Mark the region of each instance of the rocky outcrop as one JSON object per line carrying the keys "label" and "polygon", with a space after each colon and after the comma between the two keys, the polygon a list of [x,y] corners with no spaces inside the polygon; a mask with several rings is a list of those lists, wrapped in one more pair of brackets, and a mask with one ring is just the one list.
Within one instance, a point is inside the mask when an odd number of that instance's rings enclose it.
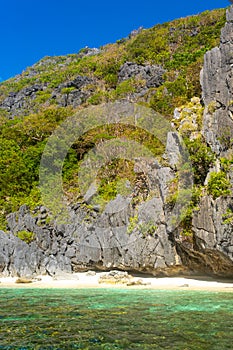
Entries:
{"label": "rocky outcrop", "polygon": [[101,51],[99,48],[89,48],[87,45],[86,47],[81,49],[78,54],[78,57],[81,58],[82,58],[86,56],[92,56],[97,55],[102,52]]}
{"label": "rocky outcrop", "polygon": [[76,107],[85,102],[93,93],[93,85],[95,82],[93,79],[86,76],[82,76],[78,75],[74,80],[66,82],[60,85],[51,92],[53,93],[48,93],[48,84],[35,84],[22,89],[18,92],[11,93],[0,103],[0,107],[8,112],[10,116],[15,116],[29,113],[29,111],[33,111],[34,106],[33,103],[37,97],[39,92],[44,92],[51,96],[49,99],[55,100],[58,105],[62,107],[71,106]]}
{"label": "rocky outcrop", "polygon": [[186,266],[198,267],[199,271],[216,274],[224,277],[233,276],[233,222],[232,207],[233,203],[231,197],[220,197],[215,200],[210,196],[205,196],[200,200],[199,209],[193,214],[192,227],[194,234],[194,250],[191,251],[181,247],[179,253],[183,262]]}
{"label": "rocky outcrop", "polygon": [[[144,181],[142,191],[139,187],[141,182],[137,183],[136,198],[134,189],[127,198],[119,195],[107,204],[103,212],[93,206],[93,208],[83,202],[78,203],[70,209],[70,220],[65,224],[49,224],[46,208],[40,206],[32,214],[26,206],[22,206],[19,211],[8,216],[8,234],[1,232],[2,244],[0,249],[1,273],[5,275],[31,276],[40,273],[45,273],[52,275],[76,271],[92,269],[99,269],[103,270],[114,269],[148,272],[160,275],[165,270],[180,264],[180,260],[177,254],[174,241],[167,227],[167,217],[169,213],[166,208],[166,200],[169,190],[169,182],[174,178],[174,172],[171,168],[162,166],[156,161],[142,163],[147,190],[145,194]],[[21,232],[33,232],[34,240],[28,244],[19,240],[16,236]],[[154,196],[147,197],[150,192]]]}
{"label": "rocky outcrop", "polygon": [[126,286],[150,285],[150,283],[146,282],[145,283],[142,279],[134,278],[134,277],[130,275],[125,271],[124,272],[116,270],[113,270],[109,272],[100,276],[98,282],[100,284],[114,284],[114,285],[119,284],[128,285]]}
{"label": "rocky outcrop", "polygon": [[64,83],[59,85],[53,92],[51,96],[52,98],[56,100],[59,105],[63,107],[69,106],[69,105],[74,107],[74,108],[82,104],[83,103],[92,95],[93,91],[93,84],[95,84],[95,80],[91,78],[86,76],[82,76],[78,75],[74,80],[70,81]]}
{"label": "rocky outcrop", "polygon": [[[227,10],[226,17],[227,22],[221,32],[220,46],[213,49],[205,54],[204,61],[204,66],[201,72],[202,95],[205,106],[202,132],[205,140],[215,154],[220,157],[230,155],[232,151],[233,127],[233,41],[233,8],[232,6]],[[222,196],[216,199],[206,195],[201,200],[199,206],[199,210],[194,213],[192,223],[192,227],[194,234],[194,252],[183,248],[179,252],[182,260],[187,266],[194,265],[199,266],[200,271],[207,271],[217,272],[224,276],[233,275],[233,216],[232,212],[233,204],[231,196],[225,197]],[[217,162],[215,168],[218,173],[220,167]],[[230,181],[232,177],[230,169],[229,177]],[[207,183],[209,175],[207,175]]]}
{"label": "rocky outcrop", "polygon": [[21,113],[28,109],[29,106],[31,101],[32,101],[36,98],[38,90],[39,91],[43,91],[47,88],[47,84],[35,84],[28,87],[24,88],[18,92],[11,92],[5,100],[0,104],[0,108],[4,109],[8,112],[13,116],[19,115]]}
{"label": "rocky outcrop", "polygon": [[114,272],[114,270],[100,276],[98,282],[101,284],[124,284],[128,285],[133,279],[133,277],[126,272],[123,272],[115,270]]}
{"label": "rocky outcrop", "polygon": [[205,109],[203,123],[203,134],[207,142],[216,154],[223,154],[226,150],[232,146],[233,130],[233,7],[231,6],[227,11],[226,17],[227,21],[224,28],[222,29],[221,36],[220,46],[213,49],[205,54],[204,61],[204,66],[201,75],[202,95],[205,105]]}
{"label": "rocky outcrop", "polygon": [[[11,214],[8,218],[9,234],[1,233],[1,273],[7,275],[11,274],[20,276],[24,276],[45,273],[52,275],[75,271],[86,270],[90,268],[105,270],[114,268],[154,273],[170,266],[176,265],[178,260],[174,244],[167,233],[163,208],[163,203],[160,197],[154,198],[138,206],[138,210],[135,214],[129,202],[127,205],[127,199],[119,195],[116,199],[108,203],[103,213],[99,213],[81,204],[72,211],[72,220],[69,224],[59,225],[41,225],[38,216],[33,217],[26,206],[21,207],[18,213]],[[34,232],[35,240],[29,244],[21,241],[14,235],[21,231]],[[135,219],[133,226],[129,218]]]}
{"label": "rocky outcrop", "polygon": [[118,78],[119,82],[129,79],[133,77],[138,77],[145,80],[146,82],[146,86],[147,88],[158,87],[164,82],[163,75],[165,71],[161,66],[157,65],[146,65],[148,66],[141,65],[131,62],[126,62],[126,63],[122,65],[118,74]]}
{"label": "rocky outcrop", "polygon": [[[48,274],[52,276],[91,269],[106,270],[117,269],[127,271],[147,272],[157,276],[202,273],[221,276],[232,276],[233,246],[231,224],[224,223],[223,216],[230,204],[230,200],[220,199],[215,202],[208,197],[203,199],[200,206],[200,210],[193,218],[194,242],[187,245],[185,241],[180,236],[174,225],[170,224],[172,215],[179,217],[179,210],[168,205],[167,199],[170,193],[170,185],[176,174],[176,162],[179,162],[182,155],[182,148],[178,135],[172,131],[168,136],[166,162],[170,162],[170,166],[162,166],[156,161],[137,160],[134,171],[140,175],[131,194],[126,197],[119,195],[107,204],[102,213],[96,206],[91,207],[92,197],[87,205],[85,201],[77,203],[70,208],[70,221],[63,224],[49,223],[49,214],[44,206],[36,208],[32,213],[26,206],[22,206],[19,211],[8,216],[8,234],[0,232],[1,243],[0,248],[0,274],[5,275],[16,275],[20,277],[32,277],[39,274]],[[20,232],[32,232],[34,238],[32,242],[26,243],[17,238]],[[143,180],[141,179],[141,169],[143,169]],[[182,199],[181,206],[185,205]]]}

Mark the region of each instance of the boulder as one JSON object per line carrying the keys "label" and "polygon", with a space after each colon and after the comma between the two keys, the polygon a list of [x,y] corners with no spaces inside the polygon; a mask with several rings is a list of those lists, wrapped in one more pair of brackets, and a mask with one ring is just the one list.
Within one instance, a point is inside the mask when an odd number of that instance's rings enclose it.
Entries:
{"label": "boulder", "polygon": [[100,276],[98,280],[98,283],[101,284],[125,284],[127,285],[131,281],[133,277],[126,272],[118,271],[114,270]]}

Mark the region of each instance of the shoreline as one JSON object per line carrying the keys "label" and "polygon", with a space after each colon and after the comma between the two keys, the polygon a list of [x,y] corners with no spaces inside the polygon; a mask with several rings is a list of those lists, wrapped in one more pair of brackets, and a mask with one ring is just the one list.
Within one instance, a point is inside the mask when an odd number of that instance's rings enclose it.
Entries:
{"label": "shoreline", "polygon": [[137,289],[164,290],[206,291],[213,292],[233,292],[233,281],[219,281],[213,280],[207,277],[204,280],[204,277],[161,277],[142,277],[144,276],[136,277],[130,277],[130,284],[108,281],[107,283],[98,281],[107,273],[105,272],[81,272],[68,275],[55,277],[47,276],[38,276],[32,280],[19,283],[17,277],[0,277],[0,289],[13,288],[22,288],[29,289],[33,288],[50,289],[76,289],[97,288],[99,289],[104,288]]}

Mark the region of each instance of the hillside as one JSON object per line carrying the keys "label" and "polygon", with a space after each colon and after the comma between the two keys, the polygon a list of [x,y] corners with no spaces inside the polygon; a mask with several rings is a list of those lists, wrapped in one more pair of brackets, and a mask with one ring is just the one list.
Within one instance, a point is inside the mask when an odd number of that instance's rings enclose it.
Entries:
{"label": "hillside", "polygon": [[31,275],[41,273],[55,274],[61,272],[73,272],[91,268],[105,270],[111,268],[148,272],[158,274],[203,273],[221,276],[233,276],[233,247],[232,234],[233,207],[231,197],[233,183],[232,162],[232,32],[233,11],[231,6],[226,15],[224,9],[216,10],[158,25],[152,28],[135,30],[126,38],[97,49],[84,48],[77,54],[55,57],[46,57],[14,78],[0,84],[0,188],[1,226],[9,235],[1,230],[0,270],[5,274]]}
{"label": "hillside", "polygon": [[[25,71],[20,75],[0,85],[0,105],[3,110],[9,111],[11,115],[27,115],[32,112],[36,112],[51,105],[65,107],[69,105],[75,108],[80,105],[98,104],[102,102],[111,101],[130,95],[131,99],[137,101],[141,99],[146,102],[161,113],[172,114],[175,107],[188,100],[195,95],[200,95],[199,73],[202,66],[204,53],[219,44],[220,31],[225,21],[225,10],[216,10],[214,11],[207,11],[199,15],[189,17],[158,25],[150,29],[140,29],[132,32],[129,37],[121,40],[114,44],[110,44],[98,49],[84,48],[77,54],[55,57],[46,57]],[[141,65],[147,66],[156,65],[154,72],[152,67],[146,74]],[[136,66],[122,67],[126,62],[133,62]],[[166,97],[166,102],[162,103],[162,97]],[[156,74],[157,78],[149,79]]]}
{"label": "hillside", "polygon": [[[17,209],[21,203],[29,203],[32,207],[39,203],[39,194],[37,190],[39,161],[47,138],[59,123],[63,121],[70,114],[90,105],[96,105],[107,102],[126,99],[135,102],[139,102],[171,118],[175,107],[182,105],[194,96],[201,96],[201,90],[199,76],[203,61],[204,53],[219,44],[220,31],[225,21],[225,10],[205,11],[199,15],[180,19],[167,23],[161,24],[149,29],[141,29],[133,32],[126,38],[98,49],[83,48],[78,54],[55,57],[46,57],[14,78],[0,84],[0,99],[1,165],[0,202],[3,222],[6,214]],[[72,173],[77,170],[73,163],[80,159],[88,147],[92,147],[92,141],[85,141],[75,149],[68,159],[64,177],[68,188],[72,193],[73,179]]]}

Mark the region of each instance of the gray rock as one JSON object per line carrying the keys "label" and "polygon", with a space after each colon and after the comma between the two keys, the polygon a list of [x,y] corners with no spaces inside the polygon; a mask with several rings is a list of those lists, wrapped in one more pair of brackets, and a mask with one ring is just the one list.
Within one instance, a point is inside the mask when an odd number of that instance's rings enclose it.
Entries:
{"label": "gray rock", "polygon": [[102,52],[101,51],[101,50],[97,48],[89,48],[87,45],[85,48],[81,49],[79,53],[78,52],[78,57],[83,58],[81,57],[90,56],[96,55]]}
{"label": "gray rock", "polygon": [[200,250],[210,249],[211,250],[217,250],[223,253],[233,262],[233,255],[232,251],[233,243],[233,221],[228,223],[224,223],[224,218],[227,214],[227,209],[232,208],[233,204],[232,199],[228,198],[220,197],[215,200],[208,196],[202,198],[200,205],[200,210],[196,212],[193,218],[193,228],[195,235],[197,244]]}
{"label": "gray rock", "polygon": [[163,75],[165,71],[161,66],[155,65],[149,65],[145,66],[136,64],[137,63],[130,62],[126,62],[120,69],[118,74],[118,78],[119,82],[129,79],[133,77],[139,77],[143,79],[145,79],[147,88],[156,87],[160,86],[163,82]]}
{"label": "gray rock", "polygon": [[[70,105],[74,107],[78,106],[84,102],[91,96],[93,92],[93,88],[92,85],[96,83],[95,80],[87,76],[82,76],[78,75],[74,80],[66,82],[61,84],[56,88],[55,89],[52,94],[52,98],[57,100],[57,102],[60,106],[65,107]],[[63,90],[67,88],[73,88],[75,89],[70,91],[64,92],[65,91]],[[90,85],[90,88],[88,89],[88,85]]]}
{"label": "gray rock", "polygon": [[176,132],[168,132],[167,139],[165,155],[166,160],[168,161],[172,168],[176,168],[178,164],[182,162],[183,154],[184,154],[184,150],[181,139],[178,133]]}
{"label": "gray rock", "polygon": [[90,270],[86,272],[86,276],[96,276],[96,272],[91,270]]}
{"label": "gray rock", "polygon": [[97,193],[98,188],[97,187],[95,184],[91,184],[91,185],[88,189],[83,198],[85,203],[90,204],[92,200]]}
{"label": "gray rock", "polygon": [[205,105],[205,109],[203,123],[203,128],[202,132],[207,142],[211,147],[214,152],[218,155],[222,154],[232,147],[233,130],[232,107],[233,85],[233,45],[232,36],[233,38],[232,5],[227,11],[227,22],[222,30],[221,35],[220,46],[213,49],[205,54],[204,59],[204,65],[201,74],[202,95]]}
{"label": "gray rock", "polygon": [[19,115],[23,113],[27,109],[30,104],[30,100],[32,100],[36,98],[36,94],[38,91],[42,91],[46,89],[47,88],[47,84],[35,84],[24,88],[18,92],[13,92],[9,93],[8,97],[1,102],[0,104],[0,108],[7,110],[13,116]]}
{"label": "gray rock", "polygon": [[104,283],[105,284],[127,284],[132,280],[132,276],[131,276],[126,272],[118,271],[114,271],[114,270],[100,276],[98,282],[100,284]]}

